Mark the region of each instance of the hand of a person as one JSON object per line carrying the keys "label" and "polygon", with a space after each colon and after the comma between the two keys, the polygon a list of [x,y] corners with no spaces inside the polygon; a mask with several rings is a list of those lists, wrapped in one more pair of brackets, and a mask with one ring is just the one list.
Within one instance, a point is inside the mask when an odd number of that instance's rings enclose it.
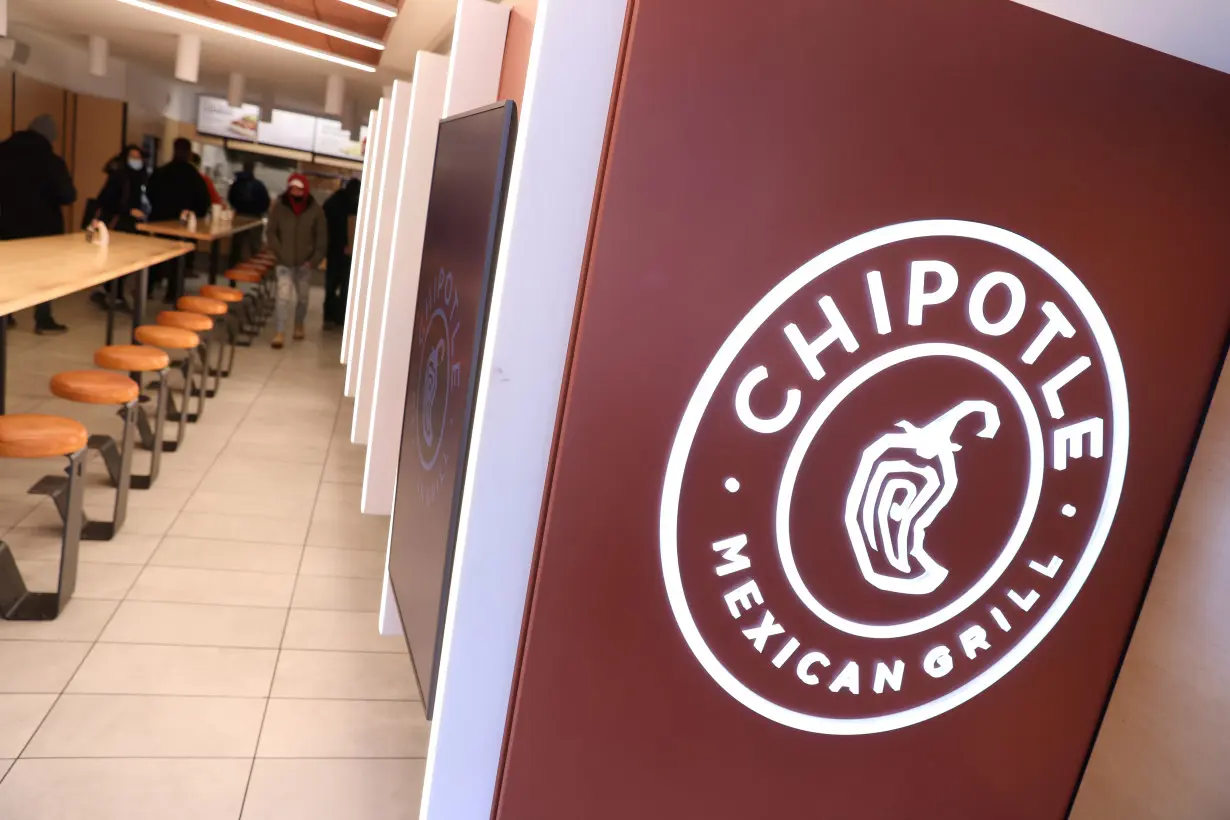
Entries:
{"label": "hand of a person", "polygon": [[145,213],[139,209],[134,208],[130,210],[130,215],[139,221],[145,221],[146,217]]}

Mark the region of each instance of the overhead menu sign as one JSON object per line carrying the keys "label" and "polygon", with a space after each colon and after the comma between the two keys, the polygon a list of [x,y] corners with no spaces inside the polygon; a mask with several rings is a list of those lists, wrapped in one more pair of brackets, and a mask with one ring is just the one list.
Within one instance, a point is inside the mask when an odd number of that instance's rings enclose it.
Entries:
{"label": "overhead menu sign", "polygon": [[313,151],[320,155],[362,161],[365,155],[368,136],[368,127],[364,126],[359,130],[359,139],[353,139],[351,131],[345,130],[340,122],[326,119],[317,119]]}
{"label": "overhead menu sign", "polygon": [[257,105],[245,104],[239,107],[232,107],[225,99],[202,95],[198,99],[197,131],[202,134],[237,140],[257,141],[260,122],[260,110]]}
{"label": "overhead menu sign", "polygon": [[270,122],[259,122],[258,141],[262,144],[296,150],[313,151],[318,119],[312,116],[274,109]]}

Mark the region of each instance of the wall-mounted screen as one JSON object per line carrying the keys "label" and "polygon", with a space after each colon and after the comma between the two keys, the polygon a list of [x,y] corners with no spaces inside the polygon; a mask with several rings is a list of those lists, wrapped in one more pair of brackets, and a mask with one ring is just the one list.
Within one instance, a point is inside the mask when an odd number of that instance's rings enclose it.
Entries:
{"label": "wall-mounted screen", "polygon": [[340,122],[326,119],[317,119],[313,151],[319,155],[358,161],[362,161],[365,156],[369,130],[367,126],[361,126],[358,139],[353,139],[351,131],[345,130]]}
{"label": "wall-mounted screen", "polygon": [[257,141],[260,122],[260,109],[258,105],[247,104],[237,107],[230,106],[226,99],[202,95],[198,99],[197,129],[199,133],[234,140]]}
{"label": "wall-mounted screen", "polygon": [[515,125],[515,104],[506,102],[443,120],[439,129],[416,304],[389,306],[405,320],[415,323],[390,544],[389,573],[427,715],[432,713],[441,639],[459,520],[459,511],[489,304],[491,296]]}
{"label": "wall-mounted screen", "polygon": [[274,109],[269,122],[260,122],[258,129],[258,140],[261,144],[302,151],[313,151],[317,124],[317,117],[282,110]]}

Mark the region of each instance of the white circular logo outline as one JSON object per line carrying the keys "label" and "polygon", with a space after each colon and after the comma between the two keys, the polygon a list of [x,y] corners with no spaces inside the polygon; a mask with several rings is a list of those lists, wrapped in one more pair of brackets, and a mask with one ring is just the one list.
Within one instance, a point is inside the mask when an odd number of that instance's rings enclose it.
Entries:
{"label": "white circular logo outline", "polygon": [[[995,226],[960,220],[921,220],[878,228],[847,240],[811,259],[772,288],[742,319],[720,347],[698,383],[680,421],[667,462],[659,520],[659,548],[668,600],[679,629],[693,654],[717,684],[745,707],[779,724],[807,732],[843,736],[872,734],[908,727],[950,711],[988,689],[1030,654],[1063,616],[1086,581],[1102,551],[1118,506],[1126,471],[1129,427],[1127,388],[1122,362],[1110,328],[1095,300],[1073,272],[1055,256],[1025,237]],[[1103,501],[1089,538],[1068,579],[1052,604],[1018,642],[977,676],[934,700],[891,714],[851,719],[819,717],[779,706],[750,689],[725,668],[705,642],[688,608],[679,565],[677,526],[683,476],[699,424],[720,383],[739,352],[771,315],[799,290],[843,262],[868,251],[898,242],[927,237],[971,238],[994,244],[1027,259],[1048,275],[1073,300],[1090,329],[1106,372],[1113,416],[1107,483]]]}
{"label": "white circular logo outline", "polygon": [[[898,638],[920,633],[946,622],[975,603],[995,584],[1016,556],[1033,522],[1041,494],[1045,457],[1043,438],[1039,417],[1023,386],[1006,367],[980,351],[949,343],[925,343],[906,346],[878,356],[865,363],[844,379],[828,393],[802,427],[787,459],[775,504],[775,524],[778,553],[788,580],[794,592],[810,611],[829,625],[853,636],[877,639]],[[789,517],[795,481],[807,450],[832,411],[851,393],[873,376],[897,364],[931,356],[952,356],[980,366],[997,378],[1013,397],[1024,420],[1030,447],[1029,477],[1026,494],[1016,525],[997,559],[975,584],[953,601],[929,615],[899,624],[878,625],[861,623],[843,617],[826,608],[808,589],[794,560],[789,529]]]}

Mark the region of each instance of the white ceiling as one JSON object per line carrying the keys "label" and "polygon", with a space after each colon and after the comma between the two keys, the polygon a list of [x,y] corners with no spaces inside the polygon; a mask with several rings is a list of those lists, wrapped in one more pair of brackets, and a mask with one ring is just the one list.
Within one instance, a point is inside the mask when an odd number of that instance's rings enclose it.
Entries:
{"label": "white ceiling", "polygon": [[250,99],[257,100],[267,93],[275,93],[279,98],[323,102],[325,76],[336,73],[346,77],[352,97],[372,107],[383,86],[412,74],[415,51],[436,47],[451,31],[457,0],[405,0],[402,12],[395,21],[378,72],[371,74],[218,32],[110,0],[10,0],[10,21],[60,37],[78,40],[83,45],[91,33],[108,38],[112,56],[145,66],[167,77],[173,73],[177,33],[197,33],[203,40],[201,67],[202,85],[216,89],[224,88],[230,71],[245,74]]}
{"label": "white ceiling", "polygon": [[1021,3],[1134,42],[1225,72],[1230,73],[1230,0],[1015,0]]}

